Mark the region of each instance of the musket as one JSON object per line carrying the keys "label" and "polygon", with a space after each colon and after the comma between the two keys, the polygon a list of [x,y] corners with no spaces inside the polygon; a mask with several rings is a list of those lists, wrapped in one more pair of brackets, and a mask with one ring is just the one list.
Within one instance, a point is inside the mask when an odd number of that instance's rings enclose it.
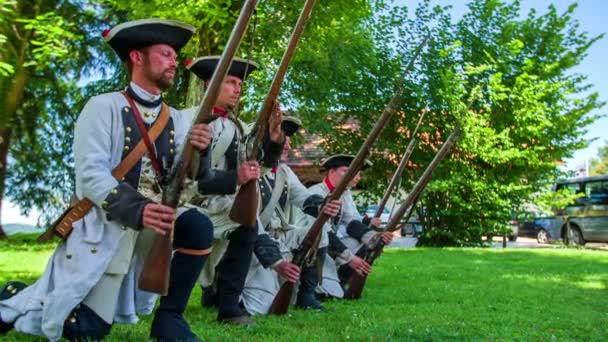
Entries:
{"label": "musket", "polygon": [[[380,118],[376,123],[371,132],[367,137],[364,143],[360,148],[355,158],[351,163],[346,172],[334,190],[327,196],[326,203],[340,199],[342,195],[347,188],[349,183],[360,170],[371,151],[373,145],[379,136],[382,130],[390,118],[398,109],[400,105],[400,101],[403,90],[400,86],[383,112]],[[309,256],[310,252],[316,244],[321,233],[324,225],[330,216],[321,211],[317,217],[298,248],[293,254],[292,263],[302,268]],[[290,282],[284,282],[274,299],[268,313],[280,315],[287,313],[289,304],[293,290],[294,284]]]}
{"label": "musket", "polygon": [[[212,122],[212,110],[218,98],[223,80],[228,71],[235,54],[246,31],[249,21],[255,10],[258,0],[246,0],[242,8],[224,51],[213,74],[208,87],[202,100],[194,124]],[[141,290],[166,295],[169,287],[169,281],[173,231],[164,235],[156,234],[152,245],[144,263],[143,269],[139,278],[138,285]],[[189,141],[185,141],[185,147],[168,175],[162,198],[162,203],[175,209],[178,205],[183,188],[184,181],[189,172],[195,150]]]}
{"label": "musket", "polygon": [[[455,143],[460,134],[461,130],[460,126],[457,126],[437,153],[431,162],[427,167],[395,214],[390,220],[385,231],[392,232],[398,229],[401,219],[409,208],[413,205],[431,179],[433,172],[438,166],[441,161],[445,158]],[[350,279],[347,283],[345,291],[344,298],[349,299],[356,299],[360,298],[368,275],[361,275],[354,272]],[[371,266],[382,253],[384,246],[382,239],[379,236],[376,243],[366,255],[364,258]]]}
{"label": "musket", "polygon": [[[268,131],[268,122],[277,105],[276,101],[289,65],[294,55],[301,36],[310,17],[310,15],[316,0],[307,0],[304,5],[296,24],[293,30],[289,41],[271,85],[270,89],[266,96],[256,122],[252,131],[254,135],[252,145],[248,143],[247,146],[252,146],[248,152],[247,160],[259,160],[259,150]],[[258,180],[254,179],[240,186],[239,191],[236,196],[229,214],[229,218],[233,221],[245,226],[255,226],[257,217],[258,203]]]}
{"label": "musket", "polygon": [[[428,34],[417,49],[414,55],[408,64],[402,76],[399,80],[394,94],[370,133],[363,144],[336,188],[329,195],[326,200],[326,203],[340,198],[350,182],[359,171],[371,151],[371,148],[379,136],[382,130],[390,118],[400,107],[405,77],[412,67],[414,63],[430,36]],[[318,244],[322,232],[322,228],[329,218],[327,214],[320,212],[298,248],[293,253],[292,263],[302,268],[304,264],[311,256],[311,252],[314,246]],[[283,315],[287,313],[293,290],[295,284],[287,281],[282,284],[269,309],[269,314]]]}
{"label": "musket", "polygon": [[411,136],[412,137],[400,162],[387,188],[384,193],[383,197],[378,205],[378,208],[374,216],[374,218],[380,217],[395,187],[399,182],[402,176],[406,166],[417,143],[416,134],[419,127],[426,112],[423,112],[420,118],[416,127]]}

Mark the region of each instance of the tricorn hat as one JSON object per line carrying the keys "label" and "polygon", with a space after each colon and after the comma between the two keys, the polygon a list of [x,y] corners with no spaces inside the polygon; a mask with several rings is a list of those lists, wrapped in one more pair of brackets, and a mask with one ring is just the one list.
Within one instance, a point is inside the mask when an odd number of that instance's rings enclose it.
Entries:
{"label": "tricorn hat", "polygon": [[283,119],[281,125],[282,130],[284,131],[286,135],[291,137],[292,136],[298,131],[302,124],[301,120],[296,117],[292,116],[283,116]]}
{"label": "tricorn hat", "polygon": [[[355,158],[355,156],[343,154],[338,154],[329,157],[321,161],[320,167],[327,170],[339,167],[346,166],[348,167]],[[366,159],[361,169],[361,171],[365,170],[373,165],[373,163],[367,159]]]}
{"label": "tricorn hat", "polygon": [[174,48],[176,52],[179,52],[191,38],[195,30],[193,26],[173,20],[161,19],[143,19],[126,22],[118,25],[109,30],[105,30],[102,35],[104,40],[114,49],[122,61],[128,60],[129,52],[133,50],[141,49],[151,45],[160,44],[167,44]]}
{"label": "tricorn hat", "polygon": [[[220,56],[208,56],[204,57],[200,57],[193,60],[189,60],[184,63],[187,69],[195,74],[201,79],[205,81],[210,80],[220,60]],[[234,58],[228,72],[228,74],[239,78],[244,81],[250,73],[258,69],[258,65],[253,62],[248,62],[247,60],[239,58]]]}

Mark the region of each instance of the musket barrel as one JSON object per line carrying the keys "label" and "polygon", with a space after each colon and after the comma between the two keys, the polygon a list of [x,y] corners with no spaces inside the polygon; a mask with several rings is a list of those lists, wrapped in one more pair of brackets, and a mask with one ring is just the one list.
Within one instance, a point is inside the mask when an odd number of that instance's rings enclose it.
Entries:
{"label": "musket barrel", "polygon": [[[255,136],[253,142],[253,148],[247,157],[248,160],[258,160],[258,147],[262,145],[265,136],[267,131],[268,121],[272,113],[288,67],[294,55],[303,31],[310,16],[316,0],[307,0],[300,14],[278,68],[273,79],[270,89],[266,96],[261,110],[253,130]],[[230,219],[242,225],[249,226],[254,226],[256,222],[258,202],[258,180],[252,180],[241,186],[236,196],[229,214]]]}
{"label": "musket barrel", "polygon": [[386,228],[387,231],[392,231],[396,230],[401,219],[407,210],[422,192],[430,180],[433,172],[449,152],[460,134],[461,130],[459,124],[450,135],[416,183],[415,185],[404,201],[390,220]]}
{"label": "musket barrel", "polygon": [[[213,74],[208,88],[204,96],[194,123],[210,122],[212,108],[217,100],[223,80],[238,48],[259,0],[247,0],[244,4],[219,62]],[[172,234],[156,234],[139,278],[138,285],[140,289],[167,296],[169,284]],[[184,148],[174,165],[174,169],[170,173],[171,177],[168,181],[163,194],[162,203],[174,208],[178,206],[185,178],[188,172],[194,151],[193,146],[186,140]]]}

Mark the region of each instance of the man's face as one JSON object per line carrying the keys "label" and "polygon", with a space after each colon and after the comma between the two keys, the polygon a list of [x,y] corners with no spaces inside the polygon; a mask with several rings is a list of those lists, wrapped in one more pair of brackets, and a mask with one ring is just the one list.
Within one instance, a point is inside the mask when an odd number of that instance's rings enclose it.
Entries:
{"label": "man's face", "polygon": [[349,167],[345,166],[341,166],[336,168],[330,169],[328,174],[330,182],[335,186],[337,186],[342,179]]}
{"label": "man's face", "polygon": [[360,172],[357,172],[357,173],[350,182],[349,184],[349,188],[354,188],[358,184],[361,179],[361,177]]}
{"label": "man's face", "polygon": [[239,77],[228,75],[224,79],[221,88],[216,104],[216,106],[222,108],[226,110],[232,110],[237,104],[239,100],[241,92],[242,81]]}
{"label": "man's face", "polygon": [[177,66],[176,59],[177,55],[174,49],[170,46],[166,44],[156,44],[141,50],[141,57],[142,71],[145,78],[156,85],[159,89],[164,90],[170,88],[173,84]]}
{"label": "man's face", "polygon": [[282,151],[281,158],[281,162],[286,162],[288,158],[289,152],[291,147],[290,144],[290,137],[286,135],[285,136],[285,143]]}

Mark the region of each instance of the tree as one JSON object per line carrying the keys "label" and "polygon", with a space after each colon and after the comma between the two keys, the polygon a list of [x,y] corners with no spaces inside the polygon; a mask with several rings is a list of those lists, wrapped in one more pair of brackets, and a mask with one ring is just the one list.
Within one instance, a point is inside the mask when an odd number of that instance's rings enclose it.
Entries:
{"label": "tree", "polygon": [[[36,5],[32,13],[21,11],[26,5],[14,1],[8,8],[16,14],[14,20],[3,17],[0,45],[13,33],[11,27],[21,30],[10,43],[18,44],[25,57],[21,97],[16,99],[16,112],[4,111],[3,122],[19,122],[24,128],[15,124],[5,125],[11,134],[18,134],[16,140],[2,134],[9,173],[0,177],[0,184],[6,185],[7,197],[25,210],[36,207],[44,213],[43,221],[48,222],[64,207],[73,192],[72,131],[80,108],[91,95],[124,87],[127,76],[119,61],[101,39],[100,32],[123,21],[151,17],[174,18],[196,25],[198,30],[192,42],[181,53],[183,59],[205,55],[220,54],[243,2],[229,0],[188,3],[178,3],[166,0],[125,2],[106,0],[89,3],[85,0],[43,2]],[[258,8],[256,32],[252,28],[241,45],[240,56],[250,56],[262,65],[262,72],[248,82],[248,90],[245,97],[243,116],[250,119],[255,117],[256,105],[266,92],[293,26],[301,8],[301,3],[274,0],[261,2]],[[358,16],[369,16],[372,12],[367,1],[319,1],[303,39],[312,42],[329,31],[328,27],[339,26],[343,35],[358,36],[355,25],[347,24],[359,22]],[[167,102],[178,108],[184,107],[187,101],[184,95],[201,86],[184,68],[179,68],[175,86],[164,97]],[[0,71],[15,76],[20,64],[2,55]],[[285,90],[281,99],[284,104],[300,101]],[[31,22],[27,28],[22,26],[24,21],[44,14],[48,20]],[[32,51],[40,46],[51,56],[39,59]],[[35,39],[26,39],[40,34],[44,32],[50,36],[44,44]],[[341,47],[347,54],[358,46],[346,44]],[[321,91],[325,83],[309,89]],[[303,58],[303,65],[307,63],[315,57]],[[324,46],[314,45],[315,49],[323,50]]]}
{"label": "tree", "polygon": [[[585,145],[583,129],[597,118],[589,112],[602,106],[597,93],[583,94],[589,88],[584,75],[572,74],[570,70],[584,58],[589,47],[603,36],[591,37],[579,30],[578,23],[570,16],[577,7],[573,5],[560,15],[552,5],[542,16],[533,11],[521,20],[519,2],[505,2],[493,0],[473,0],[469,5],[469,12],[454,24],[448,8],[430,7],[430,1],[421,2],[411,18],[407,8],[380,7],[375,16],[367,20],[368,32],[372,35],[375,49],[366,50],[383,65],[369,66],[365,64],[371,57],[358,60],[357,71],[344,70],[344,85],[332,100],[318,102],[326,104],[333,100],[333,116],[324,125],[334,126],[349,119],[359,124],[356,129],[327,130],[324,136],[328,152],[355,152],[377,117],[378,112],[390,98],[395,79],[400,76],[400,70],[424,35],[430,32],[432,40],[405,81],[406,93],[403,98],[402,111],[391,123],[376,146],[375,165],[364,182],[376,198],[380,195],[410,138],[409,134],[422,111],[426,112],[424,124],[418,137],[421,141],[406,175],[406,190],[430,161],[440,145],[457,124],[462,126],[463,134],[448,160],[444,160],[420,202],[426,213],[423,222],[426,229],[419,242],[430,245],[476,245],[482,243],[482,236],[507,233],[507,223],[540,186],[546,177],[556,172],[557,162]],[[322,121],[318,114],[310,113],[311,121]],[[321,98],[312,94],[309,100]],[[335,101],[347,96],[348,101]]]}
{"label": "tree", "polygon": [[598,148],[598,158],[593,158],[591,161],[590,176],[608,174],[608,140],[603,147]]}
{"label": "tree", "polygon": [[[76,88],[74,80],[84,71],[83,66],[90,61],[89,40],[83,34],[90,24],[95,23],[93,10],[86,10],[85,1],[28,1],[4,0],[0,3],[0,10],[3,14],[0,20],[0,201],[3,197],[6,179],[16,174],[15,165],[19,165],[19,160],[38,163],[45,168],[53,165],[44,161],[62,162],[45,155],[47,147],[61,148],[61,141],[51,140],[51,145],[41,145],[40,141],[47,137],[39,134],[51,131],[53,137],[62,135],[62,120],[73,120],[74,114],[68,94]],[[27,184],[36,187],[36,179],[28,179]],[[27,149],[28,153],[23,154],[23,149]]]}

